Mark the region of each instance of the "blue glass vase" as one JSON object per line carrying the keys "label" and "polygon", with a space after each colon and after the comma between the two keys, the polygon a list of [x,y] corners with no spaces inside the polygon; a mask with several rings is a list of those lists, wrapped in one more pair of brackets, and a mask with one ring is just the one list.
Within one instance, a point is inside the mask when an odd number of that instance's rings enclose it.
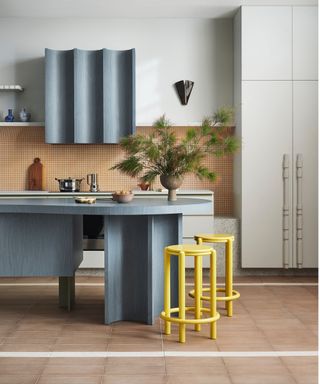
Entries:
{"label": "blue glass vase", "polygon": [[8,109],[8,114],[5,118],[5,122],[13,122],[14,120],[14,116],[12,112],[13,111],[12,109]]}

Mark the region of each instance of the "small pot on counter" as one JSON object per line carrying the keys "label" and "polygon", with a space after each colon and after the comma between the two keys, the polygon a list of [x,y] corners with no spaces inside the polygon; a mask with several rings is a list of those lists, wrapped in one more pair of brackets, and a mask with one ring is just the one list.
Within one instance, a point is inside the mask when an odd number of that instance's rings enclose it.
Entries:
{"label": "small pot on counter", "polygon": [[59,188],[60,192],[79,192],[80,190],[80,185],[84,178],[79,179],[71,178],[70,177],[66,179],[61,179],[55,178],[55,180],[57,180],[59,184]]}

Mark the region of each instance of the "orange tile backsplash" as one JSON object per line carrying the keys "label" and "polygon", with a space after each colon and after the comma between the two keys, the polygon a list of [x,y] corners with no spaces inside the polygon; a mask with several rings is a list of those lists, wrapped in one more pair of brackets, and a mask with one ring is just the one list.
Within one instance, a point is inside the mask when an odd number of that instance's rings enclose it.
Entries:
{"label": "orange tile backsplash", "polygon": [[[123,152],[118,145],[74,145],[53,145],[44,143],[44,127],[0,127],[0,161],[1,165],[0,176],[0,191],[26,190],[27,186],[27,170],[35,157],[40,157],[41,161],[45,168],[46,188],[50,191],[58,191],[58,184],[54,177],[63,178],[71,177],[76,178],[86,177],[87,173],[98,173],[100,190],[107,191],[137,188],[137,179],[133,179],[109,168],[122,158]],[[215,215],[231,215],[233,211],[232,155],[219,158],[207,158],[206,165],[218,173],[217,182],[201,181],[191,174],[185,177],[182,188],[187,189],[209,189],[215,192]],[[84,179],[81,185],[81,190],[87,191],[89,187]],[[140,133],[148,132],[149,127],[141,127],[136,130]],[[186,128],[182,127],[175,127],[178,135],[184,132]],[[158,180],[153,187],[157,188],[161,187]]]}

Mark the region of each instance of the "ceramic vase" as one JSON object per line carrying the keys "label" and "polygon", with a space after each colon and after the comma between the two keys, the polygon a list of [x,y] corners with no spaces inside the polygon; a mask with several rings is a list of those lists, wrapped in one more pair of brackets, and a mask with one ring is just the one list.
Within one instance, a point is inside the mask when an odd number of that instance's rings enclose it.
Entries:
{"label": "ceramic vase", "polygon": [[8,115],[5,117],[5,121],[8,122],[13,122],[14,120],[13,110],[12,109],[8,109]]}
{"label": "ceramic vase", "polygon": [[22,122],[26,122],[30,121],[31,115],[29,112],[28,113],[24,107],[20,112],[20,119]]}
{"label": "ceramic vase", "polygon": [[176,193],[176,189],[180,187],[183,181],[183,179],[184,178],[175,176],[169,175],[161,175],[160,177],[160,181],[163,186],[167,189],[168,189],[168,201],[176,201],[177,199]]}

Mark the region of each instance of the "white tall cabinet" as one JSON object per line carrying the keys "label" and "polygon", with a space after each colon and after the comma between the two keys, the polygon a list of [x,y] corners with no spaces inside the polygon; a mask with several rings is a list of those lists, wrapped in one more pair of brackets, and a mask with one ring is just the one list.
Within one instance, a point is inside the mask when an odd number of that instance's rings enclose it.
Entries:
{"label": "white tall cabinet", "polygon": [[273,7],[250,6],[242,7],[234,19],[235,65],[235,99],[237,134],[242,140],[242,151],[235,160],[235,196],[237,212],[241,218],[241,262],[243,268],[309,268],[317,266],[317,67],[317,7],[299,7],[279,6]]}
{"label": "white tall cabinet", "polygon": [[[318,212],[317,201],[318,197],[317,180],[318,170],[317,163],[318,145],[318,124],[317,113],[318,103],[317,99],[318,89],[317,81],[293,81],[293,155],[292,164],[295,174],[293,178],[293,201],[295,209],[293,212],[293,249],[293,261],[292,266],[309,268],[317,266],[317,260],[318,246],[317,242],[318,232],[317,222],[318,218]],[[301,169],[298,169],[300,160]]]}

